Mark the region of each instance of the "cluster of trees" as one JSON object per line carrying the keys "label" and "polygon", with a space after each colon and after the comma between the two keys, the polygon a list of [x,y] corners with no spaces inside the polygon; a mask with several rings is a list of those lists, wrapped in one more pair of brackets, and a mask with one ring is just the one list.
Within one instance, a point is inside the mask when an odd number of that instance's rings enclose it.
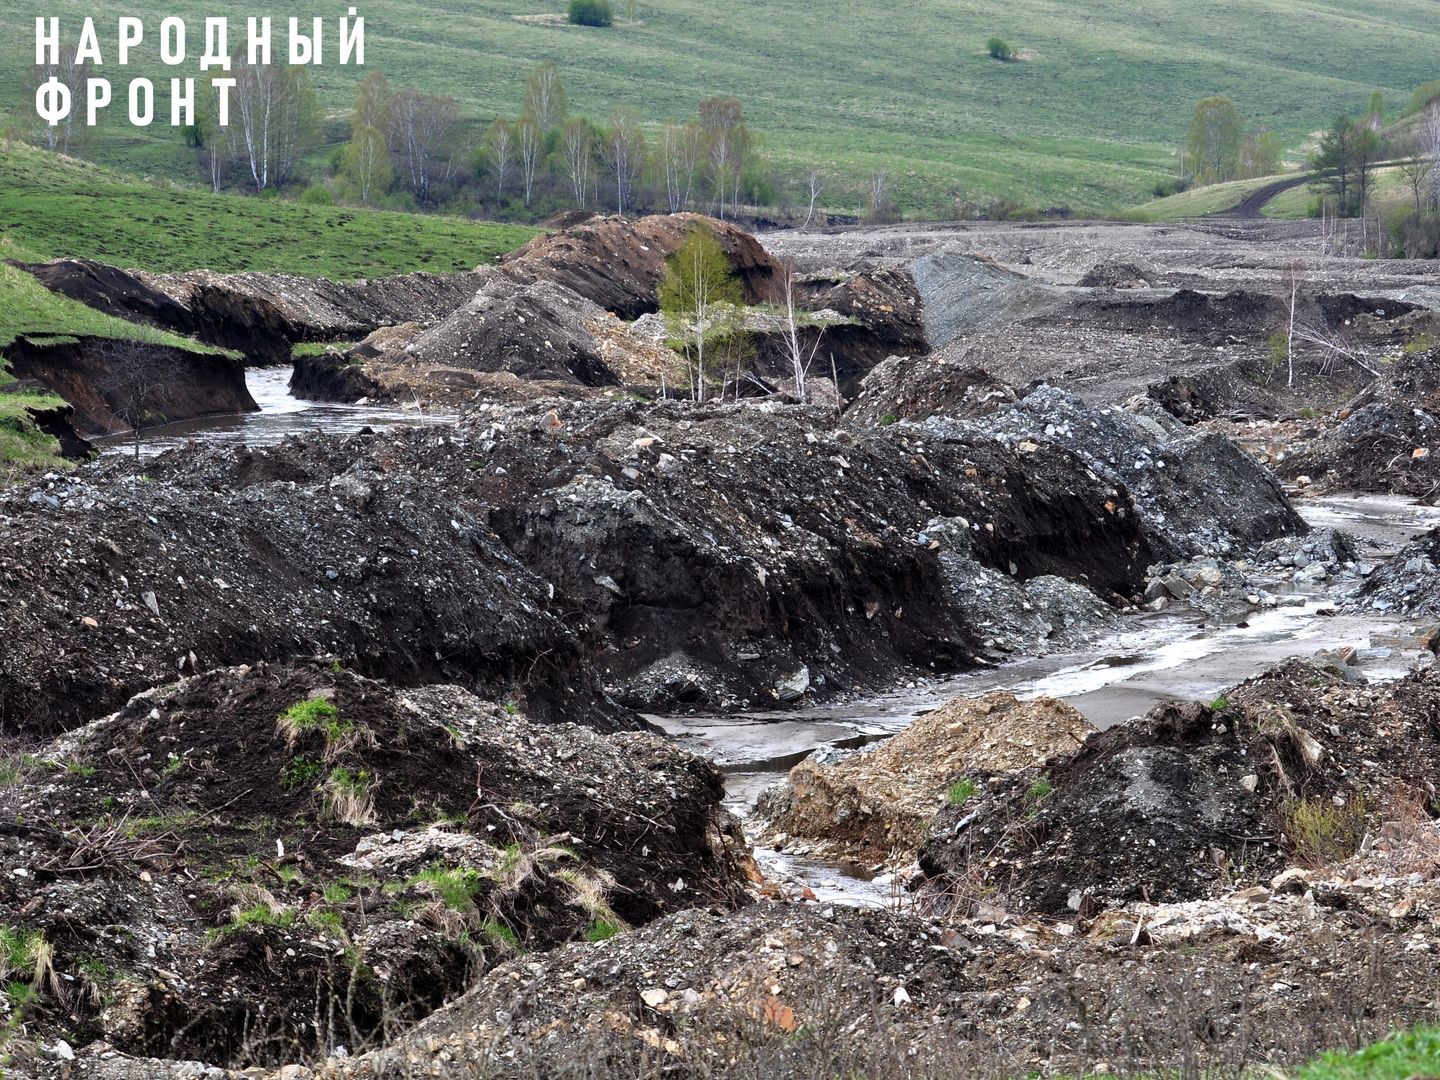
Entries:
{"label": "cluster of trees", "polygon": [[[364,203],[380,202],[397,189],[422,206],[461,200],[502,216],[506,212],[530,215],[563,208],[608,208],[624,213],[653,209],[674,212],[700,207],[723,219],[742,203],[766,203],[773,198],[775,184],[738,99],[718,96],[701,101],[697,122],[668,122],[656,133],[647,133],[638,112],[617,108],[603,125],[570,113],[568,94],[557,65],[550,61],[537,67],[527,79],[519,117],[497,117],[482,134],[462,119],[456,99],[409,90],[394,91],[383,74],[371,72],[358,88],[349,141],[337,160],[337,175],[344,194]],[[824,185],[817,177],[810,190],[816,199]]]}
{"label": "cluster of trees", "polygon": [[1217,96],[1204,99],[1196,106],[1181,154],[1181,173],[1185,186],[1213,184],[1272,175],[1279,170],[1282,146],[1277,134],[1260,126],[1247,124],[1232,99]]}
{"label": "cluster of trees", "polygon": [[[1413,113],[1407,109],[1406,122],[1388,128],[1383,96],[1373,94],[1367,114],[1357,119],[1342,113],[1322,137],[1311,165],[1316,175],[1313,186],[1320,196],[1319,213],[1330,218],[1359,219],[1362,249],[1376,251],[1383,238],[1391,239],[1395,254],[1404,257],[1440,258],[1440,84],[1430,84],[1428,96],[1422,97]],[[1380,199],[1377,181],[1382,168],[1393,168],[1402,182],[1403,194],[1400,199]],[[1426,93],[1427,87],[1421,87],[1416,96]]]}
{"label": "cluster of trees", "polygon": [[250,65],[242,53],[236,52],[229,75],[236,83],[228,92],[228,126],[220,126],[221,94],[212,86],[206,91],[204,108],[195,125],[184,130],[185,142],[196,150],[201,171],[216,193],[235,184],[260,193],[280,189],[297,177],[299,164],[318,139],[320,112],[306,66]]}

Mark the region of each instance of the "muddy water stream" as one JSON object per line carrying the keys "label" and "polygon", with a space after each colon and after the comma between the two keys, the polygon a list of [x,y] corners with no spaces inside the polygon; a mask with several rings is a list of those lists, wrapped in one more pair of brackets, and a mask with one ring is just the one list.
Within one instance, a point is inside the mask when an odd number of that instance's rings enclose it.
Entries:
{"label": "muddy water stream", "polygon": [[[1225,690],[1291,656],[1307,656],[1348,645],[1372,652],[1361,668],[1366,679],[1381,681],[1400,677],[1421,659],[1415,627],[1387,615],[1334,615],[1335,595],[1317,591],[1290,596],[1291,605],[1252,614],[1241,624],[1216,623],[1195,612],[1128,615],[1119,629],[1082,652],[1023,660],[994,669],[932,682],[868,701],[802,711],[759,711],[737,715],[652,718],[670,733],[716,761],[728,773],[728,804],[741,818],[748,816],[758,795],[811,752],[822,747],[856,748],[887,739],[924,713],[953,698],[1006,690],[1025,698],[1048,696],[1068,701],[1102,729],[1142,715],[1163,698],[1211,701]],[[1311,525],[1343,529],[1356,537],[1364,561],[1379,561],[1419,534],[1440,524],[1440,509],[1379,497],[1332,497],[1296,503]],[[767,875],[808,886],[822,902],[890,906],[897,898],[888,880],[872,881],[865,869],[757,848],[757,858]]]}
{"label": "muddy water stream", "polygon": [[[371,406],[307,401],[290,396],[289,389],[292,368],[284,367],[248,369],[247,386],[260,408],[259,412],[210,417],[149,429],[142,433],[140,455],[149,457],[190,444],[272,446],[289,436],[317,431],[339,434],[355,433],[366,427],[376,430],[401,425],[453,423],[454,413],[405,409],[392,406]],[[134,437],[124,435],[98,440],[104,453],[134,452]]]}

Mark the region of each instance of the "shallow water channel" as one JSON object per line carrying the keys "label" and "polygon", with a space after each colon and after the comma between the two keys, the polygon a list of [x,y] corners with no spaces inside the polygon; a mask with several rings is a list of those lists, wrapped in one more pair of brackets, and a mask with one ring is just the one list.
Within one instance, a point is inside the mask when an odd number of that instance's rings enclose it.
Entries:
{"label": "shallow water channel", "polygon": [[[456,415],[452,412],[307,401],[290,396],[289,385],[292,373],[291,367],[249,368],[246,378],[252,396],[260,407],[260,412],[208,417],[144,430],[140,442],[140,456],[151,457],[189,444],[271,446],[292,435],[321,431],[333,434],[353,434],[367,427],[376,430],[401,425],[452,423]],[[104,454],[135,452],[134,436],[120,435],[97,440]]]}
{"label": "shallow water channel", "polygon": [[[1046,696],[1068,701],[1102,729],[1144,714],[1167,697],[1205,701],[1287,658],[1347,646],[1390,651],[1390,656],[1362,663],[1367,680],[1398,679],[1421,658],[1415,628],[1389,615],[1334,615],[1334,593],[1293,593],[1292,605],[1255,613],[1239,624],[1216,623],[1197,613],[1149,613],[1126,616],[1119,629],[1080,652],[1017,661],[995,669],[939,680],[862,702],[797,711],[758,711],[742,714],[651,718],[668,732],[717,762],[727,773],[728,805],[743,818],[751,813],[756,797],[812,751],[822,747],[856,748],[888,739],[921,715],[954,698],[1007,690],[1025,699]],[[1381,560],[1421,533],[1440,524],[1440,510],[1385,497],[1327,497],[1297,501],[1297,508],[1312,526],[1344,529],[1356,537],[1365,561]],[[870,881],[864,867],[844,866],[757,847],[757,859],[767,874],[808,886],[821,901],[888,906],[896,902],[892,885]]]}
{"label": "shallow water channel", "polygon": [[[1166,697],[1206,701],[1286,658],[1346,646],[1392,650],[1389,656],[1362,664],[1366,679],[1381,680],[1401,677],[1420,657],[1414,628],[1386,614],[1334,616],[1334,594],[1294,592],[1289,606],[1251,614],[1243,624],[1218,623],[1193,612],[1127,615],[1119,628],[1082,651],[1022,660],[993,669],[925,683],[861,701],[810,709],[650,718],[691,749],[713,759],[728,774],[727,804],[743,818],[750,814],[757,796],[813,751],[823,747],[856,748],[892,737],[919,716],[952,698],[1008,690],[1023,698],[1050,696],[1070,702],[1101,729],[1143,714]],[[259,413],[207,418],[145,431],[140,452],[148,457],[189,444],[269,446],[291,435],[315,431],[343,434],[407,424],[452,423],[454,414],[396,408],[311,402],[289,396],[290,368],[251,369],[246,377]],[[1343,529],[1357,538],[1363,560],[1377,563],[1426,530],[1440,525],[1440,509],[1385,497],[1341,496],[1297,500],[1297,508],[1312,526]],[[896,901],[890,883],[870,881],[864,867],[842,866],[760,848],[756,857],[767,874],[808,886],[822,902],[888,906]],[[131,452],[134,441],[124,436],[104,441],[106,453]]]}

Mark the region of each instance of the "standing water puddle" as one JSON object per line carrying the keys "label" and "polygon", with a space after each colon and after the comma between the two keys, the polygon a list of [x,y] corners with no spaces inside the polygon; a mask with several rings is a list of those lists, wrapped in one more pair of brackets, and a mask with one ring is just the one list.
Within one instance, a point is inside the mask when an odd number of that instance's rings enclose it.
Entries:
{"label": "standing water puddle", "polygon": [[[291,367],[249,368],[246,376],[248,389],[260,408],[259,412],[201,418],[146,430],[142,433],[140,455],[149,457],[192,444],[263,447],[276,445],[288,436],[318,431],[340,435],[356,433],[367,427],[375,430],[402,425],[452,424],[456,417],[453,412],[412,410],[397,407],[343,404],[302,400],[289,395]],[[134,452],[134,436],[122,435],[96,440],[104,453]]]}

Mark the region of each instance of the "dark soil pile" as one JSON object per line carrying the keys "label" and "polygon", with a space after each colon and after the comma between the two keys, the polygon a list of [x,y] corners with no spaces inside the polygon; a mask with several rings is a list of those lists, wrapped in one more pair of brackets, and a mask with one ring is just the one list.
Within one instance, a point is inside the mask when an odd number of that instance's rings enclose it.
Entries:
{"label": "dark soil pile", "polygon": [[736,225],[689,213],[632,220],[621,217],[597,217],[556,234],[536,238],[518,251],[502,258],[499,265],[512,277],[524,283],[549,282],[569,289],[622,319],[632,320],[658,309],[658,291],[665,272],[665,260],[677,250],[692,227],[705,226],[714,233],[743,284],[747,303],[771,302],[777,265],[754,238]]}
{"label": "dark soil pile", "polygon": [[142,689],[196,668],[322,654],[343,654],[368,674],[410,683],[452,681],[526,699],[530,712],[604,726],[637,725],[587,691],[581,642],[553,608],[546,584],[525,568],[486,524],[487,508],[417,464],[417,457],[452,461],[457,472],[468,475],[472,458],[442,435],[409,431],[395,435],[319,439],[269,452],[187,451],[142,464],[110,458],[78,477],[55,479],[35,493],[16,489],[0,498],[0,720],[5,733],[39,734],[82,723],[113,709]]}
{"label": "dark soil pile", "polygon": [[1081,750],[1045,769],[992,778],[973,802],[947,808],[936,820],[920,857],[929,892],[948,901],[1055,915],[1090,914],[1114,903],[1183,901],[1209,895],[1234,881],[1266,880],[1290,859],[1327,861],[1350,852],[1328,850],[1331,844],[1353,851],[1368,824],[1390,801],[1410,789],[1432,799],[1440,763],[1440,673],[1428,669],[1390,687],[1356,686],[1332,669],[1293,660],[1239,687],[1213,705],[1163,704],[1146,718],[1092,736]]}
{"label": "dark soil pile", "polygon": [[1153,271],[1145,271],[1132,262],[1120,261],[1113,261],[1095,265],[1078,282],[1079,286],[1089,288],[1133,289],[1149,287],[1155,275]]}
{"label": "dark soil pile", "polygon": [[[1082,440],[1028,442],[977,424],[842,430],[825,409],[584,402],[554,408],[494,408],[448,434],[425,430],[296,439],[266,451],[177,451],[139,466],[117,459],[36,492],[15,491],[0,503],[0,628],[14,644],[0,664],[0,722],[34,731],[81,723],[181,669],[336,653],[367,674],[405,683],[454,681],[496,696],[523,695],[531,714],[599,726],[634,725],[597,694],[596,680],[634,708],[725,707],[781,697],[784,685],[823,694],[894,685],[895,680],[974,666],[988,648],[973,595],[977,568],[1022,584],[1053,574],[1108,600],[1139,595],[1147,567],[1181,543],[1197,550],[1275,536],[1298,522],[1270,478],[1221,440],[1164,448],[1172,472],[1143,514],[1124,483],[1102,475]],[[1068,401],[1065,423],[1102,426],[1105,416]],[[1134,430],[1121,428],[1114,445],[1127,456],[1136,450]]]}
{"label": "dark soil pile", "polygon": [[1306,475],[1346,490],[1395,493],[1430,500],[1440,494],[1440,347],[1406,355],[1339,414],[1341,421],[1308,447],[1282,464],[1285,476]]}
{"label": "dark soil pile", "polygon": [[1120,406],[1092,407],[1068,392],[1043,384],[1021,391],[1007,387],[980,370],[936,358],[888,361],[867,378],[864,392],[847,415],[847,422],[888,424],[903,416],[922,421],[921,430],[952,437],[979,432],[1006,442],[1024,456],[1042,447],[1062,448],[1080,459],[1100,479],[1129,491],[1155,548],[1185,558],[1200,554],[1218,554],[1305,530],[1273,475],[1232,442],[1219,435],[1195,433],[1147,399],[1138,398]]}
{"label": "dark soil pile", "polygon": [[57,975],[29,1019],[66,1019],[74,1036],[105,1039],[126,1051],[235,1062],[277,1062],[367,1043],[461,991],[479,968],[516,951],[612,932],[693,905],[741,903],[750,863],[732,818],[721,808],[722,780],[715,768],[653,735],[605,737],[579,727],[538,726],[452,686],[400,693],[327,664],[224,669],[139,696],[117,714],[71,733],[23,760],[0,797],[10,843],[0,861],[0,906],[5,924],[22,934],[43,933]]}
{"label": "dark soil pile", "polygon": [[114,316],[165,328],[218,346],[243,352],[249,364],[288,364],[293,344],[303,341],[356,340],[382,326],[411,320],[428,321],[443,318],[471,297],[487,278],[481,274],[419,274],[351,282],[336,282],[285,275],[253,273],[225,275],[203,270],[169,276],[128,271],[87,260],[64,260],[53,263],[23,266],[48,288]]}

